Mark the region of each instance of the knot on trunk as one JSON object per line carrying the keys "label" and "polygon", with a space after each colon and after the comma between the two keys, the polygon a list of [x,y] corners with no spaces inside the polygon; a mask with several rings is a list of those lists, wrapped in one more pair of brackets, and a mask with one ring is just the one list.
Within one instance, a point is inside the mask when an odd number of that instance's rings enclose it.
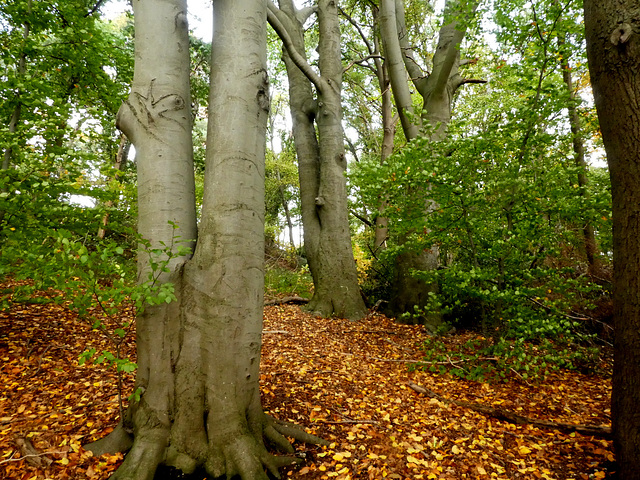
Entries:
{"label": "knot on trunk", "polygon": [[618,45],[627,43],[633,32],[631,25],[627,23],[622,23],[621,25],[617,26],[610,36],[610,40],[612,44],[618,46]]}

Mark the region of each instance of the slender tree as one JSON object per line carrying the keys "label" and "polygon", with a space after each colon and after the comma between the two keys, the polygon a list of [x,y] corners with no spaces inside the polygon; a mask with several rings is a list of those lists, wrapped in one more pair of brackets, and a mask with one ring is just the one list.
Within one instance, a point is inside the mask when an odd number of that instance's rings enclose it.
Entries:
{"label": "slender tree", "polygon": [[[119,113],[119,125],[136,146],[139,184],[139,232],[154,246],[181,244],[196,247],[192,256],[179,250],[170,258],[169,271],[160,280],[174,283],[176,300],[170,303],[146,308],[137,321],[138,370],[135,384],[141,397],[131,405],[119,427],[108,437],[90,446],[94,452],[131,449],[113,479],[152,480],[159,464],[170,465],[189,475],[199,469],[216,478],[237,476],[245,480],[268,479],[265,469],[276,477],[278,466],[291,462],[291,458],[273,456],[267,452],[263,438],[291,453],[292,449],[284,435],[310,440],[314,438],[264,415],[260,402],[259,373],[263,298],[264,226],[264,173],[265,135],[269,101],[266,65],[266,4],[264,0],[219,0],[214,3],[214,30],[204,197],[200,224],[197,232],[192,158],[187,7],[185,0],[141,0],[133,3],[136,28],[136,62],[132,92]],[[150,266],[140,254],[139,269],[143,278]]]}
{"label": "slender tree", "polygon": [[640,36],[639,32],[640,12],[637,0],[584,0],[586,36],[590,75],[611,177],[613,212],[614,318],[615,333],[612,402],[612,423],[619,478],[626,480],[640,479],[640,335],[640,191]]}
{"label": "slender tree", "polygon": [[[577,177],[580,195],[586,199],[588,182],[588,164],[586,160],[584,133],[578,109],[580,103],[580,99],[575,89],[571,63],[571,49],[567,39],[567,33],[563,31],[558,34],[557,40],[560,56],[560,63],[563,81],[566,87],[568,98],[567,108],[570,127],[572,135],[572,145],[574,153],[574,161],[578,172]],[[590,221],[586,220],[581,227],[584,241],[584,249],[590,274],[598,274],[601,266],[594,228]]]}
{"label": "slender tree", "polygon": [[[379,156],[381,166],[393,152],[395,143],[396,125],[399,117],[394,114],[387,61],[382,54],[380,27],[380,8],[374,3],[358,4],[351,5],[351,10],[362,9],[361,21],[342,9],[341,13],[356,32],[352,36],[355,40],[345,42],[349,48],[353,43],[360,48],[351,47],[355,52],[356,57],[350,63],[345,72],[345,78],[353,91],[351,97],[353,101],[356,119],[350,121],[350,126],[357,129],[365,154]],[[373,253],[385,248],[388,240],[388,220],[384,214],[386,206],[385,198],[381,197],[373,208],[377,210],[372,223],[367,217],[357,216],[366,224],[374,229]],[[363,79],[361,74],[349,76],[349,70],[358,68],[358,73],[368,70],[376,78],[378,90],[368,88],[367,82]],[[351,150],[357,162],[358,158],[354,146]],[[373,24],[365,28],[367,17]],[[382,131],[382,139],[379,141],[379,127]]]}

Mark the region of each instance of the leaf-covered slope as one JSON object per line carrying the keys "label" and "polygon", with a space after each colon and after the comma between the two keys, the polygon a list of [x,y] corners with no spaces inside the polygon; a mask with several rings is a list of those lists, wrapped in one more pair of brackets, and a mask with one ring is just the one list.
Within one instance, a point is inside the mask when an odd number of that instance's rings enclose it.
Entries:
{"label": "leaf-covered slope", "polygon": [[[579,424],[609,424],[610,379],[563,372],[549,376],[543,384],[534,386],[516,382],[494,385],[476,383],[420,371],[410,373],[404,360],[420,359],[419,345],[425,337],[420,327],[399,325],[380,315],[371,315],[358,323],[337,319],[321,319],[302,313],[298,306],[277,306],[265,308],[262,371],[263,406],[274,416],[300,425],[332,442],[329,447],[298,446],[298,454],[306,461],[283,472],[283,477],[301,479],[451,479],[476,478],[523,479],[575,479],[602,478],[613,468],[610,442],[605,439],[505,423],[463,407],[418,394],[407,385],[410,381],[450,399],[479,403],[538,419]],[[106,434],[116,423],[118,410],[114,375],[103,366],[78,365],[77,357],[86,348],[102,349],[98,335],[59,305],[49,304],[18,305],[9,312],[0,313],[0,479],[107,479],[122,459],[121,455],[93,457],[79,446]]]}

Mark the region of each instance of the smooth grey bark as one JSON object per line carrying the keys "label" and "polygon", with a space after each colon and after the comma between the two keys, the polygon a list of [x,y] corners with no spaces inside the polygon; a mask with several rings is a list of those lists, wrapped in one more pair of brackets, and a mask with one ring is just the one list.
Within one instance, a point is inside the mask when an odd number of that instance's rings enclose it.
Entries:
{"label": "smooth grey bark", "polygon": [[[396,125],[397,119],[393,114],[393,103],[391,89],[391,85],[387,60],[383,61],[378,57],[381,52],[380,38],[376,35],[374,42],[375,48],[373,52],[376,69],[376,75],[381,93],[381,115],[383,134],[380,155],[380,165],[384,164],[389,156],[393,153],[395,142]],[[375,230],[374,245],[376,250],[386,248],[386,243],[389,236],[388,229],[388,218],[379,213],[375,220]],[[386,199],[380,199],[379,212],[383,212],[387,205]]]}
{"label": "smooth grey bark", "polygon": [[612,423],[618,478],[626,480],[640,480],[640,335],[640,77],[640,9],[637,0],[584,0],[586,39],[590,76],[611,178],[613,218],[613,252],[614,326],[615,330],[612,402]]}
{"label": "smooth grey bark", "polygon": [[280,0],[280,8],[269,2],[269,21],[283,41],[285,62],[289,80],[290,105],[293,122],[293,131],[299,167],[301,206],[305,249],[314,284],[314,295],[306,308],[318,315],[357,319],[365,315],[365,307],[359,288],[350,235],[346,182],[344,174],[346,167],[342,122],[341,90],[343,69],[341,61],[339,20],[336,2],[329,0],[320,0],[316,10],[319,28],[319,74],[307,63],[305,50],[303,24],[310,10],[297,11],[291,0]]}
{"label": "smooth grey bark", "polygon": [[409,141],[417,137],[419,133],[420,127],[415,118],[411,93],[407,80],[407,73],[399,37],[400,33],[398,24],[396,0],[380,0],[380,28],[386,65],[388,70],[391,89],[405,137]]}
{"label": "smooth grey bark", "polygon": [[[433,141],[443,140],[446,136],[447,127],[450,122],[454,92],[465,83],[477,83],[481,81],[463,78],[458,69],[465,61],[460,58],[460,46],[466,32],[466,20],[473,16],[478,6],[478,1],[447,0],[445,4],[443,24],[440,29],[438,45],[432,60],[432,69],[430,74],[421,70],[408,41],[403,0],[381,0],[381,29],[384,51],[388,62],[391,87],[405,136],[408,142],[414,139],[423,131]],[[425,308],[432,292],[437,291],[437,285],[417,280],[410,271],[433,271],[439,266],[439,252],[437,246],[433,246],[420,252],[408,251],[400,254],[396,261],[396,275],[387,313],[396,316],[407,312],[414,313],[414,307]],[[433,329],[441,322],[441,316],[437,311],[412,319]],[[422,98],[423,103],[420,116],[414,113],[408,79]],[[427,198],[425,205],[425,216],[438,207]]]}
{"label": "smooth grey bark", "polygon": [[[110,436],[88,447],[97,454],[114,449],[131,449],[112,479],[152,480],[159,464],[176,467],[187,475],[200,470],[213,477],[238,477],[244,480],[267,480],[267,472],[278,477],[278,467],[292,462],[292,458],[272,456],[266,449],[264,438],[284,451],[293,452],[284,435],[308,441],[322,441],[264,415],[260,402],[259,381],[264,272],[264,171],[266,123],[269,104],[266,65],[266,5],[264,0],[217,0],[214,5],[214,30],[205,183],[202,216],[194,255],[172,258],[169,272],[160,280],[174,283],[177,300],[167,305],[148,307],[137,319],[138,370],[135,385],[142,390],[140,401],[132,403],[119,427]],[[196,223],[189,92],[189,43],[185,0],[139,0],[133,3],[136,27],[136,63],[132,93],[119,113],[119,125],[136,146],[139,177],[139,230],[153,245],[174,245],[176,233],[184,239],[196,239]],[[149,269],[142,258],[139,263],[142,276]]]}
{"label": "smooth grey bark", "polygon": [[[394,116],[393,109],[393,102],[388,67],[389,60],[382,56],[380,25],[380,8],[373,3],[369,5],[374,25],[374,33],[372,42],[356,21],[345,12],[341,11],[342,15],[354,26],[367,49],[367,56],[373,63],[362,61],[352,62],[370,69],[374,74],[377,80],[380,93],[380,117],[383,135],[380,147],[380,165],[384,164],[389,156],[393,153],[395,142],[396,124],[399,116]],[[388,237],[388,218],[384,216],[384,211],[387,205],[386,200],[383,195],[379,200],[377,207],[378,212],[372,225],[367,219],[361,218],[365,224],[374,227],[374,241],[372,250],[374,255],[380,250],[385,248]],[[351,148],[353,155],[357,158],[355,148]]]}

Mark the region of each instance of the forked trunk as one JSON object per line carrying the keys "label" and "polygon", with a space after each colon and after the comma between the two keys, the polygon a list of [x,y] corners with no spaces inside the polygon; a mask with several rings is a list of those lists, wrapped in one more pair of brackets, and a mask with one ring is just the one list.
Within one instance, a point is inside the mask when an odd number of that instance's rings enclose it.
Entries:
{"label": "forked trunk", "polygon": [[342,72],[339,22],[336,2],[331,0],[318,1],[319,45],[318,49],[320,74],[311,73],[317,96],[315,99],[310,77],[300,68],[299,62],[304,62],[308,72],[311,68],[306,62],[304,46],[303,23],[291,0],[280,0],[281,11],[272,6],[272,16],[280,19],[280,25],[275,27],[279,35],[288,37],[289,43],[285,42],[286,50],[284,55],[289,79],[290,105],[293,121],[293,131],[299,166],[302,217],[306,253],[315,288],[313,297],[307,306],[310,311],[322,316],[335,315],[344,318],[357,319],[363,317],[366,309],[360,292],[351,241],[348,213],[346,180],[344,174],[346,166],[341,98]]}
{"label": "forked trunk", "polygon": [[[446,0],[443,24],[440,29],[438,45],[432,61],[432,72],[427,75],[419,67],[407,37],[403,0],[381,0],[381,29],[385,51],[389,64],[389,72],[393,94],[407,141],[414,140],[423,128],[423,133],[433,141],[440,141],[446,137],[447,127],[450,122],[454,93],[463,84],[478,81],[465,79],[458,73],[461,64],[460,46],[466,31],[466,22],[476,11],[479,2],[472,0],[464,1]],[[397,257],[395,269],[396,276],[387,312],[394,316],[414,312],[416,306],[421,312],[425,308],[432,293],[438,291],[438,285],[415,278],[412,271],[433,271],[439,266],[439,248],[435,245],[421,251],[406,251]],[[437,310],[410,317],[412,322],[422,323],[433,330],[443,321]],[[421,118],[412,115],[412,101],[407,81],[408,77],[423,99]],[[438,207],[428,199],[425,203],[425,216]],[[428,191],[419,193],[428,198]],[[405,243],[407,237],[398,240]]]}
{"label": "forked trunk", "polygon": [[[262,0],[217,0],[214,5],[214,30],[205,188],[199,234],[193,258],[176,258],[164,281],[174,282],[177,301],[161,306],[147,308],[137,321],[139,370],[136,385],[142,388],[141,400],[130,407],[123,427],[115,431],[112,438],[91,447],[97,454],[107,449],[132,447],[113,479],[152,480],[159,464],[175,467],[187,474],[201,471],[215,478],[239,476],[243,480],[267,480],[267,471],[277,476],[278,467],[292,462],[292,458],[272,456],[265,447],[264,438],[287,452],[293,451],[284,435],[317,442],[315,438],[264,415],[260,402],[259,377],[263,301],[264,223],[264,164],[266,123],[269,104],[266,64],[266,3]],[[131,98],[124,107],[122,124],[138,149],[138,166],[143,174],[144,195],[140,195],[140,220],[155,245],[168,220],[173,220],[184,237],[185,223],[195,228],[188,80],[189,51],[185,0],[159,1],[134,1],[136,21],[136,77]],[[186,191],[192,204],[187,214],[177,210]],[[175,191],[165,190],[171,181],[188,183]],[[149,85],[144,96],[136,88]],[[143,215],[155,218],[153,227]],[[123,433],[131,433],[132,446]],[[178,144],[186,147],[180,151],[172,149]],[[175,168],[169,176],[162,170]],[[169,246],[171,239],[161,240]]]}

